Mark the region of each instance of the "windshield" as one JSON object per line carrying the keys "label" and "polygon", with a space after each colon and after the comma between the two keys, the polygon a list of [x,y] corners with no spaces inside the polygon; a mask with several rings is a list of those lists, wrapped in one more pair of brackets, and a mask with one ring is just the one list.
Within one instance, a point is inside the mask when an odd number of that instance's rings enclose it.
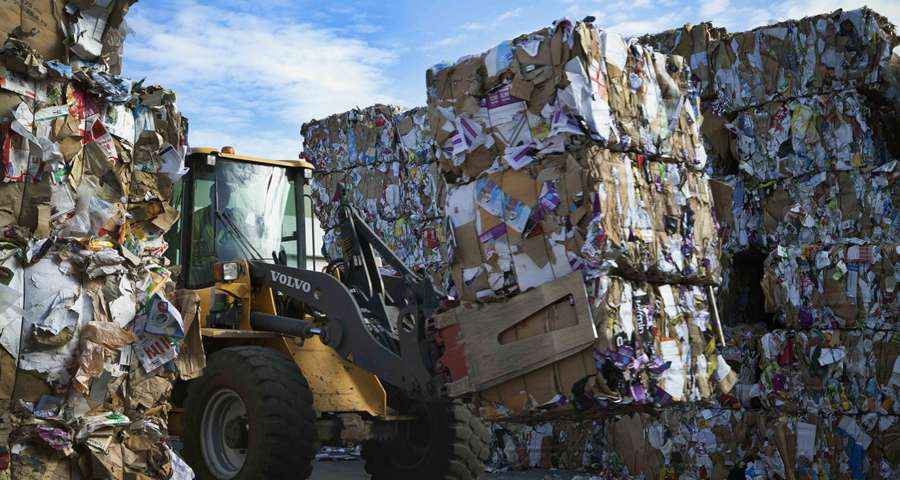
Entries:
{"label": "windshield", "polygon": [[197,172],[193,184],[194,208],[192,222],[192,239],[189,274],[191,287],[213,283],[213,265],[220,261],[229,261],[237,258],[273,260],[273,254],[280,252],[282,241],[282,224],[291,186],[286,169],[279,167],[231,161],[220,159],[214,169]]}

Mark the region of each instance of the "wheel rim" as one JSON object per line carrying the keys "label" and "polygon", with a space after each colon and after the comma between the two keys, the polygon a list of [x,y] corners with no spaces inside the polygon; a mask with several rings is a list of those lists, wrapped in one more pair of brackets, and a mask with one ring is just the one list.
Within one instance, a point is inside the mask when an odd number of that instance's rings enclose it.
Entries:
{"label": "wheel rim", "polygon": [[201,427],[201,443],[204,460],[211,473],[218,479],[226,480],[234,478],[240,471],[243,466],[247,456],[246,439],[249,434],[249,425],[246,420],[246,409],[241,399],[236,392],[230,389],[224,388],[216,391],[207,403],[203,415]]}

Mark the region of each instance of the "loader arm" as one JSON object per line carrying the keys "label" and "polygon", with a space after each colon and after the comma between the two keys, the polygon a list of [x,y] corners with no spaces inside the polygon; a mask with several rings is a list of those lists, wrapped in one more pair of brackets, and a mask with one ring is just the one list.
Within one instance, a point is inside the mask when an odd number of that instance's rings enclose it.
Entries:
{"label": "loader arm", "polygon": [[[430,280],[411,271],[365,222],[357,210],[344,202],[342,190],[338,216],[341,225],[340,238],[344,259],[341,280],[329,274],[255,261],[249,263],[250,275],[254,283],[267,286],[301,302],[313,310],[321,313],[329,321],[319,330],[315,330],[313,324],[298,319],[255,313],[250,317],[253,328],[309,338],[312,334],[319,334],[323,342],[347,360],[406,392],[412,398],[434,400],[440,396],[445,377],[435,369],[438,355],[437,343],[427,327],[427,321],[438,307],[438,295],[433,288]],[[381,275],[375,253],[398,273],[399,277]]]}
{"label": "loader arm", "polygon": [[251,324],[255,330],[262,330],[308,338],[318,332],[323,343],[334,349],[343,358],[368,371],[383,380],[407,392],[410,397],[426,400],[438,399],[444,380],[443,374],[436,375],[425,344],[428,340],[424,318],[419,318],[414,308],[408,308],[400,311],[403,327],[399,329],[399,354],[384,344],[375,337],[366,322],[366,318],[349,289],[337,279],[329,274],[254,261],[249,263],[250,275],[255,285],[267,286],[305,304],[324,315],[328,320],[327,324],[317,330],[314,324],[298,319],[255,312],[251,315]]}

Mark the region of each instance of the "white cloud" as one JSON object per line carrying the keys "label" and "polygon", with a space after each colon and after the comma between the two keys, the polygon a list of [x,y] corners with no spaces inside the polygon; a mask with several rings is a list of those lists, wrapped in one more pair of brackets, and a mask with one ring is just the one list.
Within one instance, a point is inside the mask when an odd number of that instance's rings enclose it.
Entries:
{"label": "white cloud", "polygon": [[659,32],[679,26],[677,19],[681,16],[675,13],[668,14],[653,18],[646,18],[639,20],[628,20],[617,23],[608,27],[609,31],[614,32],[626,37]]}
{"label": "white cloud", "polygon": [[462,24],[457,28],[464,30],[481,31],[496,28],[508,20],[521,16],[523,10],[521,7],[514,10],[505,12],[490,23],[486,23],[470,22]]}
{"label": "white cloud", "polygon": [[509,19],[519,17],[522,13],[522,7],[516,9],[513,11],[509,11],[501,15],[497,20],[498,22],[502,22]]}
{"label": "white cloud", "polygon": [[605,10],[617,12],[622,15],[630,17],[636,13],[632,11],[635,8],[647,9],[652,4],[651,0],[620,0],[607,6]]}
{"label": "white cloud", "polygon": [[459,34],[459,35],[451,37],[446,38],[439,41],[434,42],[421,47],[421,50],[427,51],[428,50],[433,50],[442,47],[457,45],[468,39],[468,35],[464,34]]}
{"label": "white cloud", "polygon": [[349,26],[348,28],[357,33],[368,34],[376,33],[384,31],[384,27],[383,26],[367,24],[358,24]]}
{"label": "white cloud", "polygon": [[714,1],[703,2],[700,7],[700,14],[702,18],[701,21],[706,21],[715,17],[728,10],[730,4],[730,0],[716,0]]}
{"label": "white cloud", "polygon": [[147,76],[147,84],[161,84],[179,94],[179,108],[191,121],[190,141],[193,145],[219,147],[226,141],[244,154],[272,157],[295,158],[299,150],[299,126],[307,120],[377,103],[404,103],[385,93],[391,85],[384,70],[398,61],[396,51],[357,39],[344,37],[345,30],[324,29],[289,18],[268,18],[248,13],[228,12],[215,7],[181,3],[169,16],[148,7],[146,15],[137,5],[129,16],[129,22],[135,33],[126,40],[123,73],[133,77]]}
{"label": "white cloud", "polygon": [[[285,160],[298,160],[298,155],[303,149],[302,136],[298,133],[289,138],[284,138],[279,135],[271,133],[265,133],[261,135],[252,135],[237,133],[223,133],[217,130],[207,129],[196,130],[190,129],[189,138],[192,147],[202,147],[218,149],[225,146],[232,146],[237,154],[259,158]],[[299,132],[300,126],[299,124],[293,131]]]}
{"label": "white cloud", "polygon": [[462,25],[458,28],[468,30],[484,30],[488,28],[488,25],[481,23],[475,23],[471,22]]}

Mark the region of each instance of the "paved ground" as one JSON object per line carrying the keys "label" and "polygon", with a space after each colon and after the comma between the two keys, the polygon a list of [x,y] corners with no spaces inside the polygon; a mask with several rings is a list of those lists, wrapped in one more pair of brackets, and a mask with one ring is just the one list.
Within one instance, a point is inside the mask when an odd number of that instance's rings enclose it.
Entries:
{"label": "paved ground", "polygon": [[[344,461],[313,461],[314,472],[310,480],[363,480],[371,478],[365,471],[363,460],[348,460]],[[479,480],[571,480],[579,475],[575,472],[534,469],[522,472],[509,472],[498,474],[483,474]],[[177,437],[170,437],[175,451],[181,451],[181,444]],[[584,475],[580,478],[590,478]]]}
{"label": "paved ground", "polygon": [[[314,462],[314,471],[310,480],[359,480],[371,478],[365,472],[362,460],[351,460],[336,462],[326,462],[320,461]],[[555,471],[535,469],[523,472],[509,472],[501,474],[483,474],[479,480],[544,480],[548,475],[550,480],[571,480],[579,474],[575,472],[563,471]]]}

